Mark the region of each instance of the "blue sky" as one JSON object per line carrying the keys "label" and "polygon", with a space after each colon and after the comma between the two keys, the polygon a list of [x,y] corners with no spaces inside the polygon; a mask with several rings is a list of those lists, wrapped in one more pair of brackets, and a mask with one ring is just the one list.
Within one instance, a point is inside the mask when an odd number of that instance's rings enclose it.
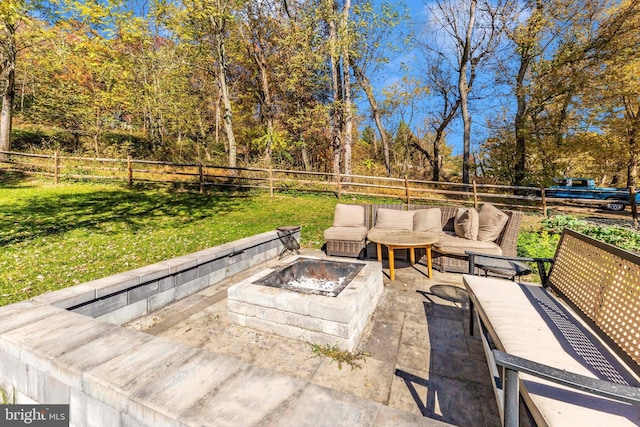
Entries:
{"label": "blue sky", "polygon": [[[399,52],[395,52],[389,56],[389,62],[383,71],[377,75],[371,77],[378,91],[378,101],[382,101],[383,97],[380,93],[383,87],[392,85],[401,80],[406,73],[409,77],[420,78],[420,71],[429,65],[418,50],[403,49]],[[475,102],[470,106],[472,114],[472,150],[478,146],[487,135],[486,120],[486,114],[501,109],[501,103],[509,104],[512,100],[504,97],[488,96],[486,98]],[[405,0],[411,16],[411,21],[403,31],[413,30],[416,34],[424,31],[430,14],[427,8],[428,0]],[[447,144],[453,148],[453,154],[462,154],[462,118],[456,118],[448,130]],[[416,105],[412,115],[407,113],[406,118],[411,120],[410,126],[415,131],[424,127],[425,110],[429,107],[424,103],[420,103],[420,105]],[[368,105],[365,99],[361,106],[364,115],[368,110]],[[481,75],[476,82],[476,88],[482,81],[483,77]],[[403,64],[409,69],[405,72],[402,68]]]}

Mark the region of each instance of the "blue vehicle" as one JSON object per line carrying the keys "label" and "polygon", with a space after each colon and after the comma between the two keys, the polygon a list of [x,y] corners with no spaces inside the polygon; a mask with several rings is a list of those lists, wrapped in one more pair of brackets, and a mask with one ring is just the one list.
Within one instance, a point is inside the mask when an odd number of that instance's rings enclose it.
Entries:
{"label": "blue vehicle", "polygon": [[[564,178],[559,181],[557,185],[552,186],[545,190],[545,196],[552,198],[602,200],[606,208],[613,211],[622,211],[630,203],[629,190],[622,188],[617,188],[597,187],[594,179],[586,178]],[[640,194],[636,194],[636,202],[640,204]]]}

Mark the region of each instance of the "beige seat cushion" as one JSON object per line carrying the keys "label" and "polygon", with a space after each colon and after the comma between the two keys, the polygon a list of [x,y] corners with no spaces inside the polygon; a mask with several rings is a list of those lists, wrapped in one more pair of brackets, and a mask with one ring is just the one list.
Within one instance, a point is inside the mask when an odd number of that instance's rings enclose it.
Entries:
{"label": "beige seat cushion", "polygon": [[413,231],[438,233],[442,232],[442,226],[441,217],[442,213],[440,208],[432,208],[430,209],[421,209],[413,211]]}
{"label": "beige seat cushion", "polygon": [[392,228],[388,228],[382,229],[378,227],[372,227],[372,228],[368,230],[368,235],[370,235],[379,231],[383,231],[386,233],[392,232],[390,233],[397,232],[404,232],[408,231],[406,229]]}
{"label": "beige seat cushion", "polygon": [[[507,280],[465,275],[464,280],[466,288],[490,330],[494,330],[497,338],[495,342],[499,350],[570,372],[607,380],[607,376],[614,376],[614,370],[630,384],[638,387],[638,380],[626,371],[586,326],[582,324],[540,286],[515,283]],[[640,407],[615,402],[583,393],[527,375],[520,375],[523,386],[521,391],[525,400],[537,409],[533,417],[544,420],[540,424],[559,426],[627,426],[640,424]]]}
{"label": "beige seat cushion", "polygon": [[457,236],[471,240],[477,240],[479,225],[479,221],[478,212],[473,208],[458,208],[454,222],[454,229]]}
{"label": "beige seat cushion", "polygon": [[324,231],[324,237],[325,241],[334,240],[357,241],[363,241],[366,237],[368,230],[366,227],[336,227],[334,226],[329,228]]}
{"label": "beige seat cushion", "polygon": [[502,255],[502,250],[500,246],[493,242],[488,242],[475,240],[471,240],[455,236],[451,236],[450,234],[442,234],[439,238],[437,243],[434,245],[434,249],[441,253],[456,255],[464,255],[467,250],[489,254]]}
{"label": "beige seat cushion", "polygon": [[481,241],[495,241],[499,236],[509,219],[508,215],[498,209],[493,205],[485,202],[478,210],[479,225],[477,239]]}
{"label": "beige seat cushion", "polygon": [[364,207],[357,205],[337,204],[335,209],[333,227],[365,227],[365,222],[364,216],[365,214]]}
{"label": "beige seat cushion", "polygon": [[413,231],[413,211],[403,211],[392,209],[380,208],[382,209],[377,210],[376,217],[375,227],[379,229],[405,230],[409,231]]}

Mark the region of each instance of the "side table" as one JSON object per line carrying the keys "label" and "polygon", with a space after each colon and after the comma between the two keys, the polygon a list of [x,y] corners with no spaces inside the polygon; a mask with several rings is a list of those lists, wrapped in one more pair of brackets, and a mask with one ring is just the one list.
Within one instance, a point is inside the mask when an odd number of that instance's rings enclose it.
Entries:
{"label": "side table", "polygon": [[468,274],[475,275],[475,269],[485,270],[485,276],[489,272],[505,277],[509,277],[513,280],[518,277],[532,273],[532,269],[528,263],[536,263],[540,282],[544,285],[547,283],[548,275],[546,264],[554,264],[554,258],[522,257],[518,257],[491,255],[470,251],[464,251],[469,258],[469,269]]}
{"label": "side table", "polygon": [[280,258],[282,258],[286,253],[295,251],[298,254],[300,254],[300,243],[296,240],[295,235],[296,232],[300,231],[301,226],[282,226],[277,228],[277,233],[280,240],[283,245],[283,249],[280,253]]}
{"label": "side table", "polygon": [[517,277],[529,274],[533,271],[527,263],[515,260],[499,259],[481,256],[476,255],[474,261],[475,267],[485,271],[485,277],[489,271],[490,272],[499,275],[509,277],[513,280]]}

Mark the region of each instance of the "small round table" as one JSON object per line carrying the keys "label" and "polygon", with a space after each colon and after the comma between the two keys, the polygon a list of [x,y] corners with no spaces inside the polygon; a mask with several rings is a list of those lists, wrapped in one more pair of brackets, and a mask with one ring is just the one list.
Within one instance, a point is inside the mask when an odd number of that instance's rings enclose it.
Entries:
{"label": "small round table", "polygon": [[425,248],[426,252],[428,272],[428,277],[432,279],[432,267],[431,246],[437,242],[438,238],[437,234],[426,232],[417,232],[398,230],[390,230],[372,229],[367,236],[369,240],[377,244],[378,261],[382,263],[382,245],[387,246],[389,253],[389,275],[391,280],[395,280],[394,249],[410,249],[410,261],[411,265],[415,264],[415,248]]}

